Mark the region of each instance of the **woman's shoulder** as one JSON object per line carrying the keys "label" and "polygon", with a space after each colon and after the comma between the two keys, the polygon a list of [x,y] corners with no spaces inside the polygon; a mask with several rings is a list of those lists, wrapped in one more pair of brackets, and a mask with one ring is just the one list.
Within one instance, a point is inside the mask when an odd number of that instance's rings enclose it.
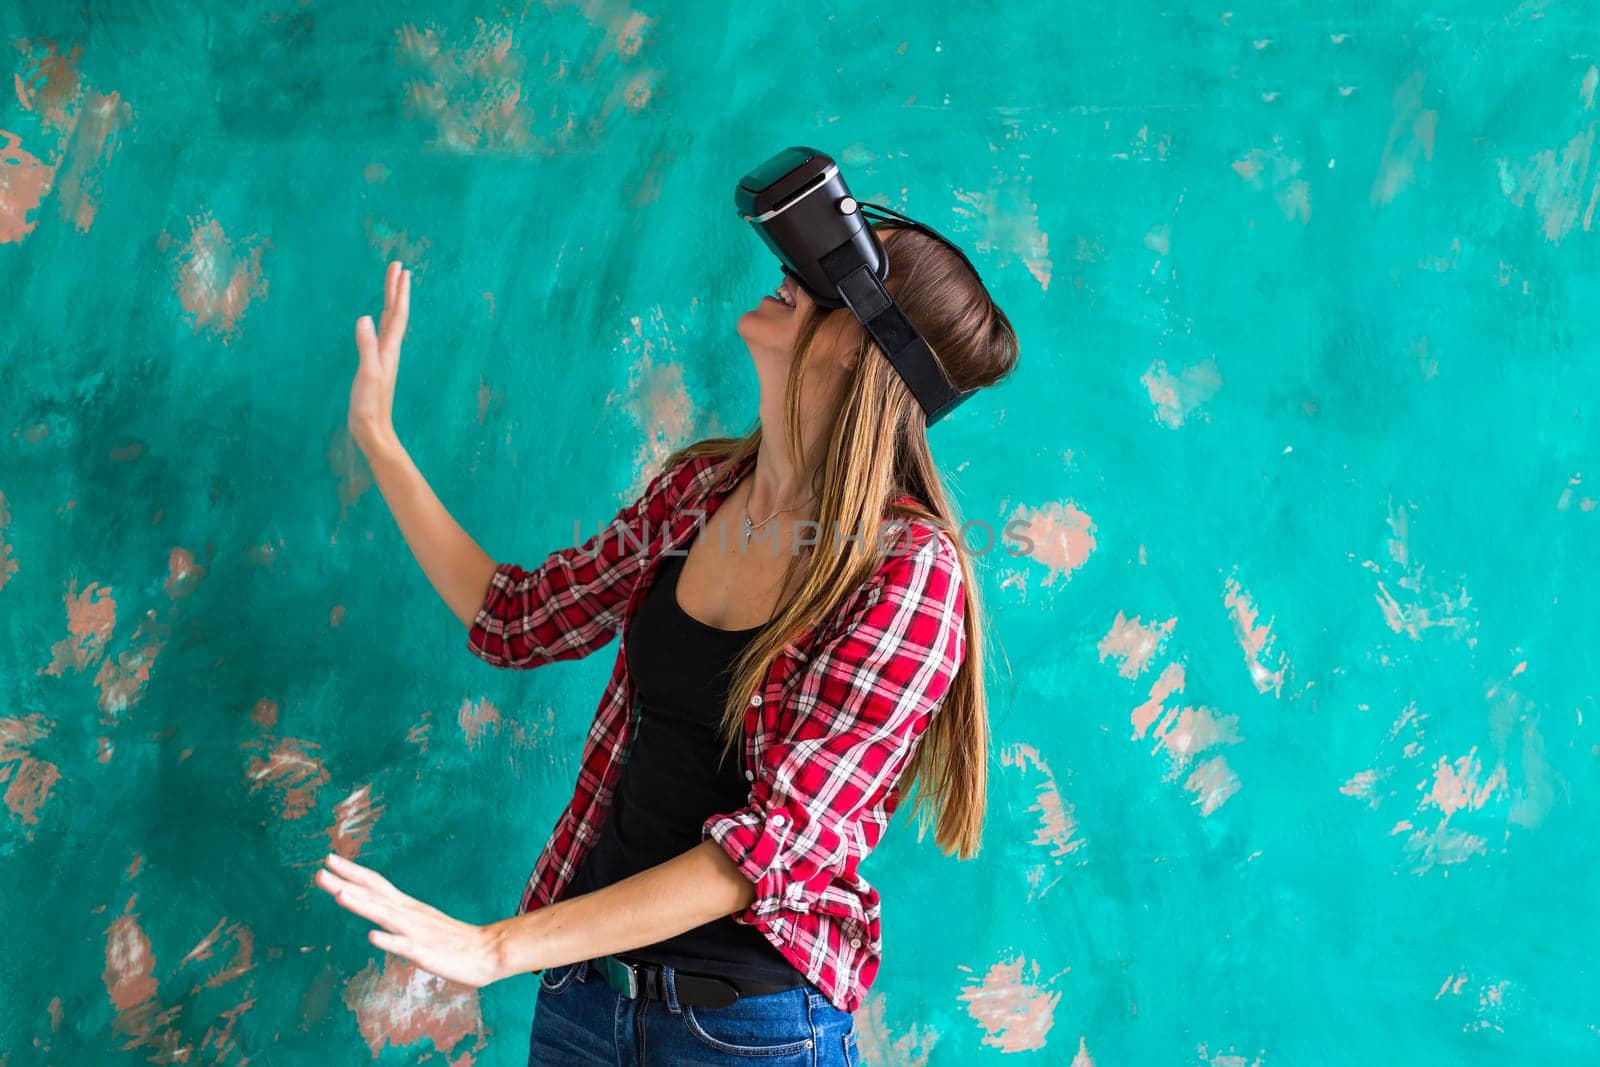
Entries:
{"label": "woman's shoulder", "polygon": [[876,572],[868,583],[867,593],[881,592],[885,587],[904,592],[909,590],[924,596],[946,596],[952,583],[958,587],[963,579],[959,547],[951,530],[910,494],[903,494],[895,498],[891,514],[886,518],[883,540],[885,552]]}
{"label": "woman's shoulder", "polygon": [[659,495],[670,509],[691,502],[700,496],[724,475],[724,455],[699,450],[703,443],[677,449],[667,457],[651,479],[647,495]]}
{"label": "woman's shoulder", "polygon": [[893,498],[886,521],[898,531],[895,542],[904,551],[927,551],[953,560],[959,554],[955,536],[946,523],[933,513],[923,501],[912,493],[901,493]]}

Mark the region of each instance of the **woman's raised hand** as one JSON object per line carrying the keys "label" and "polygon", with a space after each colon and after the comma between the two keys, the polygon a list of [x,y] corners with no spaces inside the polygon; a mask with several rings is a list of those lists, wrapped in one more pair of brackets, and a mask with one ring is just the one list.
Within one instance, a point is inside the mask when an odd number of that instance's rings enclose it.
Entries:
{"label": "woman's raised hand", "polygon": [[372,446],[396,438],[392,420],[393,399],[402,342],[408,319],[410,280],[411,272],[402,268],[399,260],[388,263],[385,280],[385,305],[376,331],[370,316],[361,316],[355,324],[359,361],[351,391],[348,415],[348,429],[357,445],[365,452]]}

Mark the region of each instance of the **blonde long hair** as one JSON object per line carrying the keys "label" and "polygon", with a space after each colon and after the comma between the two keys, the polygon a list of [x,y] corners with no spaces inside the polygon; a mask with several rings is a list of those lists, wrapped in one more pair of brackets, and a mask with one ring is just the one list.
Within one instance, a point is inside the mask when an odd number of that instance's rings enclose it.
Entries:
{"label": "blonde long hair", "polygon": [[[793,640],[823,623],[879,569],[884,558],[877,533],[883,521],[921,519],[944,529],[958,549],[965,599],[966,654],[940,709],[923,735],[894,792],[901,796],[920,783],[910,811],[914,820],[927,801],[934,815],[936,846],[962,860],[977,855],[985,812],[989,732],[984,676],[986,621],[973,568],[960,536],[960,520],[944,489],[929,450],[924,413],[880,349],[848,309],[814,307],[798,333],[785,391],[786,447],[797,469],[804,467],[800,439],[800,384],[818,332],[829,315],[846,316],[846,331],[854,330],[855,358],[821,464],[812,474],[820,531],[866,531],[866,536],[854,540],[823,535],[813,550],[790,554],[781,589],[798,586],[735,662],[718,732],[724,743],[722,758],[737,758],[749,696],[759,688],[779,652]],[[957,389],[992,385],[1013,371],[1018,355],[1017,338],[1007,317],[956,254],[921,232],[887,222],[874,226],[893,264],[885,285],[933,351]],[[759,421],[744,436],[703,439],[672,452],[664,468],[690,455],[720,458],[719,475],[757,451],[762,439]],[[927,508],[894,504],[901,494],[911,494]],[[925,811],[917,835],[924,836],[928,817]]]}

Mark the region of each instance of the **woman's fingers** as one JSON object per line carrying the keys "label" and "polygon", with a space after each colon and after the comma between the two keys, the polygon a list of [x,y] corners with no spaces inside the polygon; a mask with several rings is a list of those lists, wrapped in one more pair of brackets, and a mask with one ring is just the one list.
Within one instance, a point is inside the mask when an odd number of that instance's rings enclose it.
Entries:
{"label": "woman's fingers", "polygon": [[409,314],[409,299],[411,276],[411,270],[403,270],[399,274],[396,317],[391,327],[394,333],[394,342],[397,348],[404,335],[407,326]]}
{"label": "woman's fingers", "polygon": [[373,870],[337,854],[328,854],[325,860],[328,868],[332,873],[349,882],[370,887],[376,890],[386,892],[394,889],[391,883]]}
{"label": "woman's fingers", "polygon": [[386,269],[384,287],[384,307],[379,320],[379,331],[380,337],[387,338],[396,296],[398,275],[401,267],[400,260],[389,261]]}
{"label": "woman's fingers", "polygon": [[370,316],[360,316],[356,322],[356,340],[360,362],[362,366],[370,366],[376,370],[377,352],[377,339],[372,320]]}
{"label": "woman's fingers", "polygon": [[337,888],[330,888],[330,892],[343,907],[352,912],[389,929],[397,929],[398,925],[392,904],[379,898],[363,887],[346,884]]}
{"label": "woman's fingers", "polygon": [[386,363],[393,363],[398,354],[408,322],[410,271],[402,269],[400,261],[390,261],[385,278],[385,303],[378,325],[379,348]]}

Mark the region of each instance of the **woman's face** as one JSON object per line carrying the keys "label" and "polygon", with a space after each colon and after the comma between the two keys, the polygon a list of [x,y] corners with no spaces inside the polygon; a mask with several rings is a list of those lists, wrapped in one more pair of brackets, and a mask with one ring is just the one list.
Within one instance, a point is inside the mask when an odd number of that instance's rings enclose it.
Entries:
{"label": "woman's face", "polygon": [[786,275],[780,275],[781,283],[759,299],[755,307],[741,315],[735,328],[750,350],[763,379],[771,378],[781,382],[788,369],[787,362],[805,315],[810,314],[816,306],[803,288]]}
{"label": "woman's face", "polygon": [[[801,325],[809,314],[825,314],[813,343],[813,365],[827,368],[827,377],[835,377],[843,368],[827,355],[845,351],[852,326],[858,335],[861,329],[847,309],[821,310],[801,286],[787,275],[780,274],[780,283],[739,318],[735,327],[749,349],[760,380],[763,399],[780,396],[789,372],[789,362]],[[786,297],[793,303],[780,299],[776,292]]]}

